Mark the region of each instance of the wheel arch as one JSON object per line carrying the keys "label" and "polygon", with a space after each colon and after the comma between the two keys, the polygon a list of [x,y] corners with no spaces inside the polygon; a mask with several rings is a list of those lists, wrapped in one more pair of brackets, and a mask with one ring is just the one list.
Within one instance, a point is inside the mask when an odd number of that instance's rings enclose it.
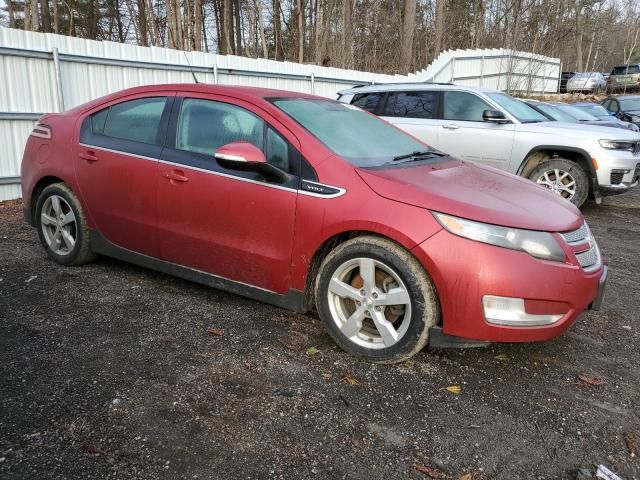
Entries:
{"label": "wheel arch", "polygon": [[54,175],[46,175],[39,179],[35,184],[28,198],[30,203],[29,204],[29,208],[31,216],[31,224],[35,227],[35,210],[39,196],[46,187],[55,183],[65,183],[64,180]]}
{"label": "wheel arch", "polygon": [[338,246],[343,243],[354,238],[367,236],[371,237],[375,237],[389,241],[406,251],[415,258],[429,276],[429,274],[420,261],[413,253],[411,249],[396,239],[378,232],[369,230],[348,230],[333,235],[322,242],[316,249],[313,255],[306,272],[304,295],[304,305],[307,310],[313,310],[315,303],[315,290],[314,283],[321,264],[328,254]]}
{"label": "wheel arch", "polygon": [[581,167],[589,177],[589,189],[591,194],[598,189],[597,176],[591,157],[585,150],[575,147],[560,146],[552,145],[542,145],[533,148],[528,152],[517,171],[518,175],[526,178],[539,164],[548,159],[560,157],[573,161]]}

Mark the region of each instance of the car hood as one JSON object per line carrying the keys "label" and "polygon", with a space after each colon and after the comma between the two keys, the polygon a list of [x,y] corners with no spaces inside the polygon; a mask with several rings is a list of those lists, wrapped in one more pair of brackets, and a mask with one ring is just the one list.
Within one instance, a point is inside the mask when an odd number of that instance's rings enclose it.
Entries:
{"label": "car hood", "polygon": [[573,138],[578,137],[584,137],[592,139],[602,135],[600,138],[627,140],[637,140],[637,134],[631,130],[621,129],[611,130],[610,127],[595,125],[589,125],[556,121],[550,121],[548,122],[516,124],[516,131],[541,134],[540,133]]}
{"label": "car hood", "polygon": [[427,165],[412,164],[384,169],[355,169],[363,180],[374,192],[385,198],[427,209],[482,222],[525,229],[556,232],[566,231],[578,228],[584,222],[580,211],[571,203],[530,181],[493,168],[456,160]]}
{"label": "car hood", "polygon": [[640,116],[640,110],[625,110],[621,113],[628,115]]}

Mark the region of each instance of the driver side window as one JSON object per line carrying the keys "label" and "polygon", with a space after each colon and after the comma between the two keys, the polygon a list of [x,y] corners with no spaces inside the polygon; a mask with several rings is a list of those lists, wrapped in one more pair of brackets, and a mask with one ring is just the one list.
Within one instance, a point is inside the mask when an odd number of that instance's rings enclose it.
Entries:
{"label": "driver side window", "polygon": [[494,108],[487,103],[475,95],[467,92],[449,91],[444,92],[444,120],[453,120],[479,122],[483,122],[483,111]]}

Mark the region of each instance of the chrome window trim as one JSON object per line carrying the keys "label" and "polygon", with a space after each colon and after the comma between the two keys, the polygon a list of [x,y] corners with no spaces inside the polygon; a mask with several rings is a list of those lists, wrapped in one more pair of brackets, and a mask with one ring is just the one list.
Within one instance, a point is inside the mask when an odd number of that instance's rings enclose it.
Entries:
{"label": "chrome window trim", "polygon": [[245,178],[192,166],[144,156],[137,154],[81,143],[78,144],[82,147],[114,153],[126,155],[147,161],[151,161],[182,168],[198,171],[204,173],[223,177],[275,189],[292,192],[313,197],[327,199],[336,198],[346,193],[346,189],[331,185],[305,180],[306,182],[338,190],[338,194],[324,195],[292,188],[280,186]]}

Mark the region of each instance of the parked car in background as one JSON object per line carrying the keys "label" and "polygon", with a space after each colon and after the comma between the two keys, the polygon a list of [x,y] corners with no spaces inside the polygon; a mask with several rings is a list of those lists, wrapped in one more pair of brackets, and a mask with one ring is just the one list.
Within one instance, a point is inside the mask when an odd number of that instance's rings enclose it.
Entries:
{"label": "parked car in background", "polygon": [[621,96],[609,97],[602,101],[602,106],[617,118],[623,121],[632,123],[640,126],[640,95],[619,95]]}
{"label": "parked car in background", "polygon": [[640,131],[639,127],[631,123],[621,121],[609,114],[601,105],[592,104],[603,109],[606,115],[602,118],[594,116],[582,109],[576,107],[575,104],[570,104],[559,102],[542,102],[534,100],[525,100],[526,103],[543,114],[549,119],[555,121],[584,124],[626,129],[636,132]]}
{"label": "parked car in background", "polygon": [[274,90],[198,84],[140,86],[107,96],[62,113],[43,116],[28,139],[22,165],[22,189],[26,219],[36,227],[46,253],[60,265],[79,265],[90,261],[99,253],[304,313],[314,305],[331,336],[346,351],[370,361],[388,363],[405,360],[423,348],[433,336],[463,345],[480,341],[517,342],[547,340],[564,332],[586,308],[599,308],[608,272],[597,244],[578,208],[525,180],[485,167],[451,158],[359,108],[311,95]]}
{"label": "parked car in background", "polygon": [[619,119],[613,113],[609,111],[601,104],[589,102],[579,102],[571,104],[572,107],[579,109],[603,121],[610,122],[616,122],[626,128],[635,131],[640,131],[639,126],[633,123]]}
{"label": "parked car in background", "polygon": [[562,72],[561,74],[559,88],[559,93],[566,93],[567,91],[567,84],[568,80],[572,78],[576,73],[577,72]]}
{"label": "parked car in background", "polygon": [[640,88],[640,64],[631,64],[627,65],[622,65],[616,66],[612,69],[611,74],[608,80],[608,89],[614,91],[618,91],[622,90],[627,91],[631,91]]}
{"label": "parked car in background", "polygon": [[566,93],[577,92],[588,92],[597,93],[605,90],[607,86],[607,81],[600,72],[580,72],[568,79],[566,85]]}
{"label": "parked car in background", "polygon": [[434,147],[459,158],[489,165],[522,176],[540,184],[580,206],[591,193],[598,201],[602,195],[621,193],[638,184],[640,173],[640,140],[635,132],[614,128],[563,122],[552,122],[544,115],[523,102],[498,91],[471,87],[420,83],[375,85],[340,91],[340,101],[356,105],[380,116]]}

